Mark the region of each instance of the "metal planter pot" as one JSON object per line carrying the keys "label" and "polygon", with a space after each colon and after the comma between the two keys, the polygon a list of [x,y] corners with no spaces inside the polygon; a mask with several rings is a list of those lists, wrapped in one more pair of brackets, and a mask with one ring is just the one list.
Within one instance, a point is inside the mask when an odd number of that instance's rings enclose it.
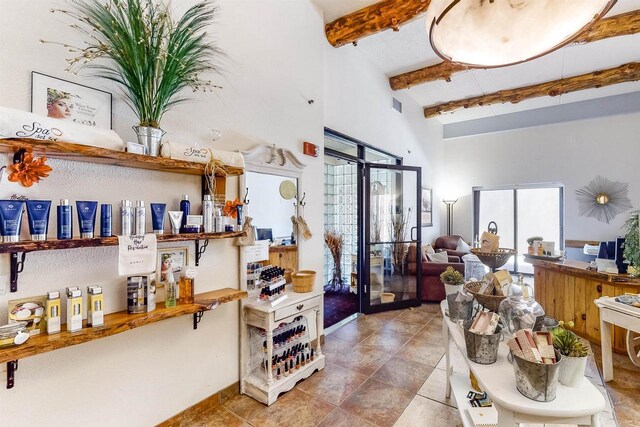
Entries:
{"label": "metal planter pot", "polygon": [[135,131],[137,136],[138,142],[146,147],[148,155],[156,157],[160,154],[161,141],[163,136],[166,132],[159,128],[144,126],[133,126],[133,130]]}
{"label": "metal planter pot", "polygon": [[481,364],[491,364],[496,363],[499,345],[503,338],[500,326],[498,326],[495,333],[490,335],[482,335],[471,332],[469,330],[474,320],[468,320],[464,322],[464,334],[467,353],[467,357],[473,362]]}
{"label": "metal planter pot", "polygon": [[473,300],[469,301],[455,302],[457,294],[447,294],[447,299],[449,310],[449,316],[452,321],[463,320],[467,320],[471,319],[473,308]]}
{"label": "metal planter pot", "polygon": [[553,364],[547,364],[531,362],[512,354],[514,371],[516,380],[516,386],[519,392],[528,398],[537,401],[546,402],[553,401],[556,396],[556,392],[558,381],[559,371],[562,355],[555,349],[557,363]]}

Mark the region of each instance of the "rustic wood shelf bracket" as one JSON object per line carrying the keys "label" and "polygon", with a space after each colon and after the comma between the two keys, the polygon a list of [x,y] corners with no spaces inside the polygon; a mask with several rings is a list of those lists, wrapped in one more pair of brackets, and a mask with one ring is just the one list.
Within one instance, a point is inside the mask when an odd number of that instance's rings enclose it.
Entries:
{"label": "rustic wood shelf bracket", "polygon": [[193,314],[193,329],[196,330],[198,329],[198,325],[202,319],[203,315],[204,315],[204,311],[200,311],[198,312]]}
{"label": "rustic wood shelf bracket", "polygon": [[15,360],[7,362],[7,383],[6,388],[9,389],[13,388],[15,383],[15,372],[18,368],[18,360]]}
{"label": "rustic wood shelf bracket", "polygon": [[196,239],[198,240],[195,240],[195,246],[196,258],[195,265],[199,267],[199,263],[202,256],[205,252],[209,243],[209,239],[204,239],[203,242],[202,246],[200,246],[200,239]]}
{"label": "rustic wood shelf bracket", "polygon": [[17,292],[18,288],[18,278],[19,274],[23,272],[24,267],[24,263],[26,255],[26,251],[20,254],[16,252],[12,252],[10,255],[10,292]]}

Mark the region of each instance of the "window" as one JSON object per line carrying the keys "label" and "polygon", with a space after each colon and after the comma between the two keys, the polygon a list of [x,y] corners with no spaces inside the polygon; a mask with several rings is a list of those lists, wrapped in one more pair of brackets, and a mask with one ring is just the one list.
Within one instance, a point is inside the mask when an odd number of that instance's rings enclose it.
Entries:
{"label": "window", "polygon": [[533,274],[533,267],[528,263],[524,262],[523,254],[527,253],[528,246],[527,238],[534,236],[541,236],[546,241],[553,241],[557,250],[564,250],[564,184],[533,184],[497,187],[473,187],[474,207],[474,235],[481,235],[491,221],[497,222],[500,239],[500,247],[513,248],[518,252],[517,256],[511,258],[504,268],[508,268],[511,272]]}

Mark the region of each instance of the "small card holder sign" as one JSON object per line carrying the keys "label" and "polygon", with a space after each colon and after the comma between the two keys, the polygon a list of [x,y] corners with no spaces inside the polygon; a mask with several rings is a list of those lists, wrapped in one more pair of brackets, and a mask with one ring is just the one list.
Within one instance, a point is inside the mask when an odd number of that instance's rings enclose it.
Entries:
{"label": "small card holder sign", "polygon": [[119,256],[118,271],[120,276],[129,276],[140,275],[154,272],[156,270],[157,248],[157,240],[155,234],[150,234],[131,236],[118,236],[119,246]]}

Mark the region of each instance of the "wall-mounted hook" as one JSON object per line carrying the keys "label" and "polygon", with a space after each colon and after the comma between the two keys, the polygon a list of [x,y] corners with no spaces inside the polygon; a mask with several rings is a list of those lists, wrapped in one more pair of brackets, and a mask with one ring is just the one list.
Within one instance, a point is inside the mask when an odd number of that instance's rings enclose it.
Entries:
{"label": "wall-mounted hook", "polygon": [[247,186],[245,189],[245,194],[243,198],[243,202],[241,202],[245,205],[247,205],[251,202],[250,201],[247,197],[248,197],[249,190]]}
{"label": "wall-mounted hook", "polygon": [[302,208],[303,207],[306,205],[306,202],[304,201],[306,197],[306,192],[304,192],[303,195],[302,199],[300,199],[299,204]]}

